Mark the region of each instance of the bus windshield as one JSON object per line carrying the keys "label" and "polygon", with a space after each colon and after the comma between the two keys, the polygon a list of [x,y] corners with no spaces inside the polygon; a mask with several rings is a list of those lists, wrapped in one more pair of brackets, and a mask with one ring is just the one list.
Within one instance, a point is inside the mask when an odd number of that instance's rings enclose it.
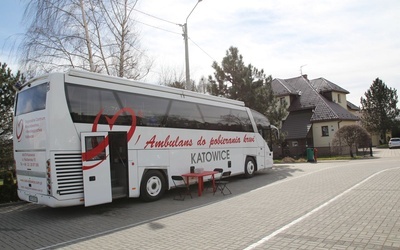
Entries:
{"label": "bus windshield", "polygon": [[16,116],[36,111],[45,109],[46,101],[46,95],[48,87],[47,88],[48,83],[44,83],[18,93],[17,98],[16,104],[15,111]]}
{"label": "bus windshield", "polygon": [[273,139],[272,137],[272,133],[271,129],[273,129],[277,131],[277,129],[275,126],[271,125],[267,117],[266,117],[260,113],[254,110],[251,110],[252,114],[256,124],[258,131],[267,143],[271,151],[272,151],[272,143]]}

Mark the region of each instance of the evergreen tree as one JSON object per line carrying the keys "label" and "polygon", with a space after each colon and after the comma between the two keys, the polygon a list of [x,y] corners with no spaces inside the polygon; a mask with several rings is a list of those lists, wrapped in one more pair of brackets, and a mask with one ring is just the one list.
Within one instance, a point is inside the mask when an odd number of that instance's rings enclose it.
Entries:
{"label": "evergreen tree", "polygon": [[361,97],[361,109],[362,115],[361,120],[363,125],[368,131],[372,132],[379,133],[383,139],[383,143],[386,144],[387,142],[386,133],[391,130],[395,123],[395,119],[400,113],[399,109],[397,107],[398,100],[397,93],[396,89],[389,88],[380,78],[376,78],[370,87],[370,89],[365,92],[365,98]]}
{"label": "evergreen tree", "polygon": [[15,76],[12,74],[11,69],[7,67],[7,64],[0,62],[0,127],[0,168],[12,166],[13,162],[12,134],[13,107],[15,92],[13,86],[19,81],[24,80],[23,75],[18,71]]}
{"label": "evergreen tree", "polygon": [[232,99],[243,101],[247,107],[251,108],[265,115],[270,119],[275,121],[276,118],[271,119],[273,112],[275,112],[277,105],[277,101],[274,97],[271,85],[272,77],[266,75],[262,69],[260,70],[249,64],[246,66],[243,60],[243,56],[239,54],[239,50],[235,47],[231,47],[226,51],[226,55],[223,59],[221,65],[216,62],[214,62],[212,66],[215,70],[214,77],[209,76],[209,83],[208,92],[212,94],[212,95],[221,96]]}

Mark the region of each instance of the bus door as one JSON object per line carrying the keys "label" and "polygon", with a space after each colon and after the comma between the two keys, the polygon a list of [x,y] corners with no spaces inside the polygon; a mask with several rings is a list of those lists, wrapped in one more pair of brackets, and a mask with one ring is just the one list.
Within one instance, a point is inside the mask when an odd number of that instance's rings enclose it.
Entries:
{"label": "bus door", "polygon": [[[264,157],[265,155],[265,149],[266,151],[265,146],[266,142],[263,140],[257,140],[258,148],[258,156]],[[261,132],[260,131],[260,129],[259,132],[260,132],[261,136],[263,136]]]}
{"label": "bus door", "polygon": [[85,206],[91,206],[111,202],[112,200],[111,176],[109,154],[109,140],[107,132],[89,132],[87,133],[81,133],[83,179],[84,189],[84,198]]}
{"label": "bus door", "polygon": [[268,128],[263,128],[262,131],[263,138],[265,139],[267,145],[266,148],[266,155],[267,157],[265,158],[266,166],[268,167],[272,167],[273,163],[273,142],[279,140],[279,132],[278,128],[270,124]]}
{"label": "bus door", "polygon": [[127,132],[109,132],[109,139],[110,161],[111,175],[112,197],[113,199],[120,198],[128,196],[128,159],[127,136]]}
{"label": "bus door", "polygon": [[263,153],[261,153],[264,158],[264,167],[267,167],[272,166],[272,142],[270,136],[270,130],[271,130],[268,126],[268,128],[260,126],[259,125],[258,130],[264,140],[262,148]]}

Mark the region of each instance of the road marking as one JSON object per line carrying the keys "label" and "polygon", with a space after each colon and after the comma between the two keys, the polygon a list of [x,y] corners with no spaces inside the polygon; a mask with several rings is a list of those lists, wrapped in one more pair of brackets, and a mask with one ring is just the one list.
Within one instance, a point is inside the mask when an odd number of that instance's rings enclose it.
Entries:
{"label": "road marking", "polygon": [[377,175],[390,170],[400,169],[400,167],[395,167],[397,168],[392,168],[383,170],[376,173],[370,176],[358,183],[328,201],[304,215],[282,227],[277,230],[251,245],[250,245],[243,250],[249,250],[254,249],[259,246],[265,243],[277,235],[282,232],[310,216],[322,209],[351,191],[369,180]]}

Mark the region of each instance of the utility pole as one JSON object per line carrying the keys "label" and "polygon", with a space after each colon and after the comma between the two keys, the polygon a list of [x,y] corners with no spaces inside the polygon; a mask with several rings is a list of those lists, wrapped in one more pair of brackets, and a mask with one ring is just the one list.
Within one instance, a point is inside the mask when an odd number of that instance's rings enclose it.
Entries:
{"label": "utility pole", "polygon": [[186,86],[190,86],[191,85],[190,81],[190,77],[189,60],[189,56],[188,39],[188,35],[187,22],[189,17],[194,10],[197,6],[202,0],[198,0],[198,1],[187,17],[185,22],[182,26],[183,31],[183,35],[185,44],[185,59],[186,77]]}

